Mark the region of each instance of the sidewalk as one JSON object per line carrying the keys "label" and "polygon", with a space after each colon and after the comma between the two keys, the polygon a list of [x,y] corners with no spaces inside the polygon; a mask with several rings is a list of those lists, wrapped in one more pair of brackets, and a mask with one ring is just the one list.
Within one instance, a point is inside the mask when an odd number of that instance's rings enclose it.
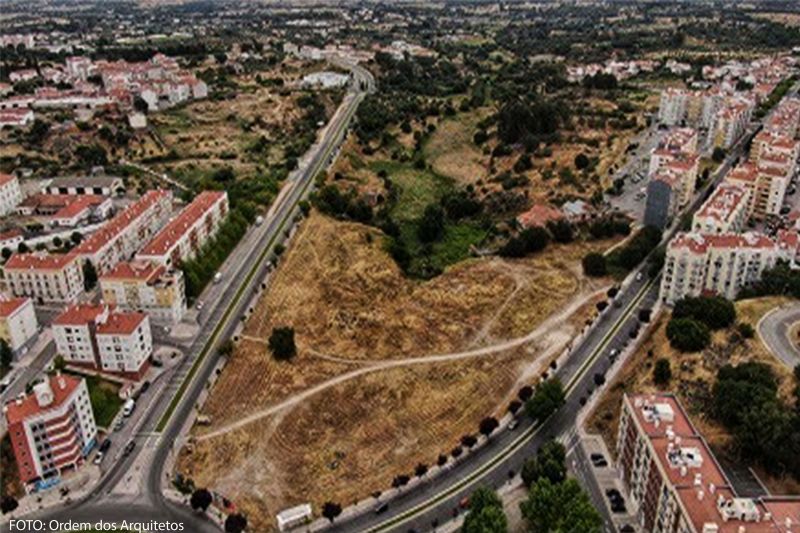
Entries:
{"label": "sidewalk", "polygon": [[[18,500],[19,506],[14,511],[0,516],[0,524],[6,523],[12,519],[25,516],[30,513],[68,503],[81,498],[89,492],[101,477],[100,470],[97,466],[90,464],[84,464],[76,471],[65,475],[58,484],[44,491],[26,495]],[[68,494],[61,494],[64,489],[68,490]]]}

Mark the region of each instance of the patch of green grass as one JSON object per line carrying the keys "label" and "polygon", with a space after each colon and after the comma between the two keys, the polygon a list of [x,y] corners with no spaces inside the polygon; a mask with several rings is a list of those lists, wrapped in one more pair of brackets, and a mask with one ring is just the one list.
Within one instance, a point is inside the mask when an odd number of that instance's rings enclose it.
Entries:
{"label": "patch of green grass", "polygon": [[448,221],[441,239],[429,244],[425,244],[420,241],[417,235],[418,224],[414,221],[403,222],[400,227],[400,239],[405,245],[412,259],[406,272],[411,276],[426,279],[441,272],[447,267],[470,257],[470,247],[479,245],[486,237],[488,232],[475,222],[466,220],[456,223]]}
{"label": "patch of green grass", "polygon": [[123,400],[118,396],[119,389],[118,385],[95,376],[85,376],[86,380],[93,412],[95,417],[96,424],[101,427],[106,428],[110,425],[123,403]]}
{"label": "patch of green grass", "polygon": [[454,185],[453,180],[445,176],[440,175],[428,169],[417,169],[410,163],[400,163],[392,161],[379,161],[371,164],[372,171],[379,172],[384,169],[388,176],[399,191],[398,199],[391,212],[393,218],[400,222],[413,220],[420,217],[429,204],[438,202],[444,194],[452,190]]}

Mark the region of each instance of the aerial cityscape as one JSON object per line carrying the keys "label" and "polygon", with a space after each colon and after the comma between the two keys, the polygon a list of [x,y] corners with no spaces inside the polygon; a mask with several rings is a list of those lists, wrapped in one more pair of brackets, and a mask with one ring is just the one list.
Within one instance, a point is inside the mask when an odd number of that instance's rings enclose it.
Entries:
{"label": "aerial cityscape", "polygon": [[793,0],[95,0],[0,0],[0,531],[133,532],[800,533],[800,2]]}

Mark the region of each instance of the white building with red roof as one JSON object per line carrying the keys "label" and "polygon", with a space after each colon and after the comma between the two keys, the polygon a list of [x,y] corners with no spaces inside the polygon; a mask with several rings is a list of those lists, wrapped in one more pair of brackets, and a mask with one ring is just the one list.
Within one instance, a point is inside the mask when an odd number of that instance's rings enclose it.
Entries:
{"label": "white building with red roof", "polygon": [[158,232],[168,219],[171,212],[172,193],[166,190],[153,190],[148,192],[137,201],[115,216],[108,222],[73,249],[72,253],[93,264],[98,273],[102,274],[110,270],[119,262],[130,259],[145,242]]}
{"label": "white building with red roof", "polygon": [[13,295],[18,297],[27,296],[40,303],[72,303],[83,291],[83,275],[81,262],[75,254],[52,254],[38,253],[13,254],[3,267],[3,271],[7,290]]}
{"label": "white building with red roof", "polygon": [[9,402],[3,408],[20,478],[29,493],[47,488],[58,483],[64,472],[77,469],[96,443],[97,431],[87,386],[84,379],[68,375],[56,374],[35,385],[32,393]]}
{"label": "white building with red roof", "polygon": [[624,395],[616,444],[618,463],[623,483],[628,493],[628,504],[636,516],[643,531],[654,533],[688,532],[697,533],[792,533],[800,522],[800,498],[783,496],[740,497],[728,479],[705,440],[692,424],[687,414],[672,394],[650,394]]}
{"label": "white building with red roof", "polygon": [[32,300],[26,297],[12,297],[0,296],[0,339],[4,340],[14,352],[18,351],[38,334],[38,324]]}
{"label": "white building with red roof", "polygon": [[561,210],[551,206],[537,203],[533,205],[530,209],[518,216],[517,220],[521,226],[525,228],[538,227],[546,227],[549,222],[555,222],[564,219],[564,215]]}
{"label": "white building with red roof", "polygon": [[22,200],[22,194],[17,177],[12,175],[0,173],[0,216],[4,216],[14,211],[16,207]]}
{"label": "white building with red roof", "polygon": [[149,318],[146,314],[139,312],[122,312],[107,304],[81,304],[69,307],[55,319],[52,325],[57,351],[70,364],[139,381],[149,367],[149,360],[153,350]]}
{"label": "white building with red roof", "polygon": [[663,302],[670,305],[687,296],[697,296],[703,294],[715,294],[733,300],[740,289],[759,280],[764,270],[774,267],[779,260],[794,262],[797,255],[797,235],[793,232],[781,232],[775,240],[755,231],[742,234],[734,233],[713,234],[679,233],[667,245],[665,263],[660,290],[660,297]]}
{"label": "white building with red roof", "polygon": [[26,126],[34,121],[35,117],[33,109],[23,108],[4,109],[0,107],[0,129],[7,127],[11,128],[18,127],[22,127]]}
{"label": "white building with red roof", "polygon": [[21,229],[16,228],[0,233],[0,250],[7,249],[13,252],[17,250],[20,243],[24,242],[24,235]]}
{"label": "white building with red roof", "polygon": [[707,234],[735,233],[743,230],[747,221],[750,192],[746,189],[734,184],[723,182],[712,193],[693,216],[692,231]]}
{"label": "white building with red roof", "polygon": [[183,261],[194,257],[200,247],[215,235],[222,221],[228,213],[228,202],[227,193],[223,191],[203,191],[173,219],[148,243],[136,254],[137,259],[154,262],[166,267],[179,265]]}
{"label": "white building with red roof", "polygon": [[38,216],[47,217],[47,222],[54,226],[76,227],[87,222],[91,219],[98,221],[106,219],[111,213],[113,206],[111,198],[99,195],[39,194],[33,194],[24,199],[17,207],[17,213],[26,216]]}
{"label": "white building with red roof", "polygon": [[154,323],[172,326],[181,320],[187,308],[182,270],[172,269],[147,261],[137,261],[121,262],[114,268],[99,278],[103,299],[106,303],[128,310],[146,312]]}

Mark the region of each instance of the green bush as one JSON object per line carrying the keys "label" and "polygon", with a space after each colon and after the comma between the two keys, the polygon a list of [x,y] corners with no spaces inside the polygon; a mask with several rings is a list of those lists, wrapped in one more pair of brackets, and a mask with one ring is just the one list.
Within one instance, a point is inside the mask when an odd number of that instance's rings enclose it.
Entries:
{"label": "green bush", "polygon": [[702,350],[708,346],[710,342],[710,330],[704,323],[691,318],[672,318],[667,326],[666,334],[672,347],[682,352],[694,352]]}

